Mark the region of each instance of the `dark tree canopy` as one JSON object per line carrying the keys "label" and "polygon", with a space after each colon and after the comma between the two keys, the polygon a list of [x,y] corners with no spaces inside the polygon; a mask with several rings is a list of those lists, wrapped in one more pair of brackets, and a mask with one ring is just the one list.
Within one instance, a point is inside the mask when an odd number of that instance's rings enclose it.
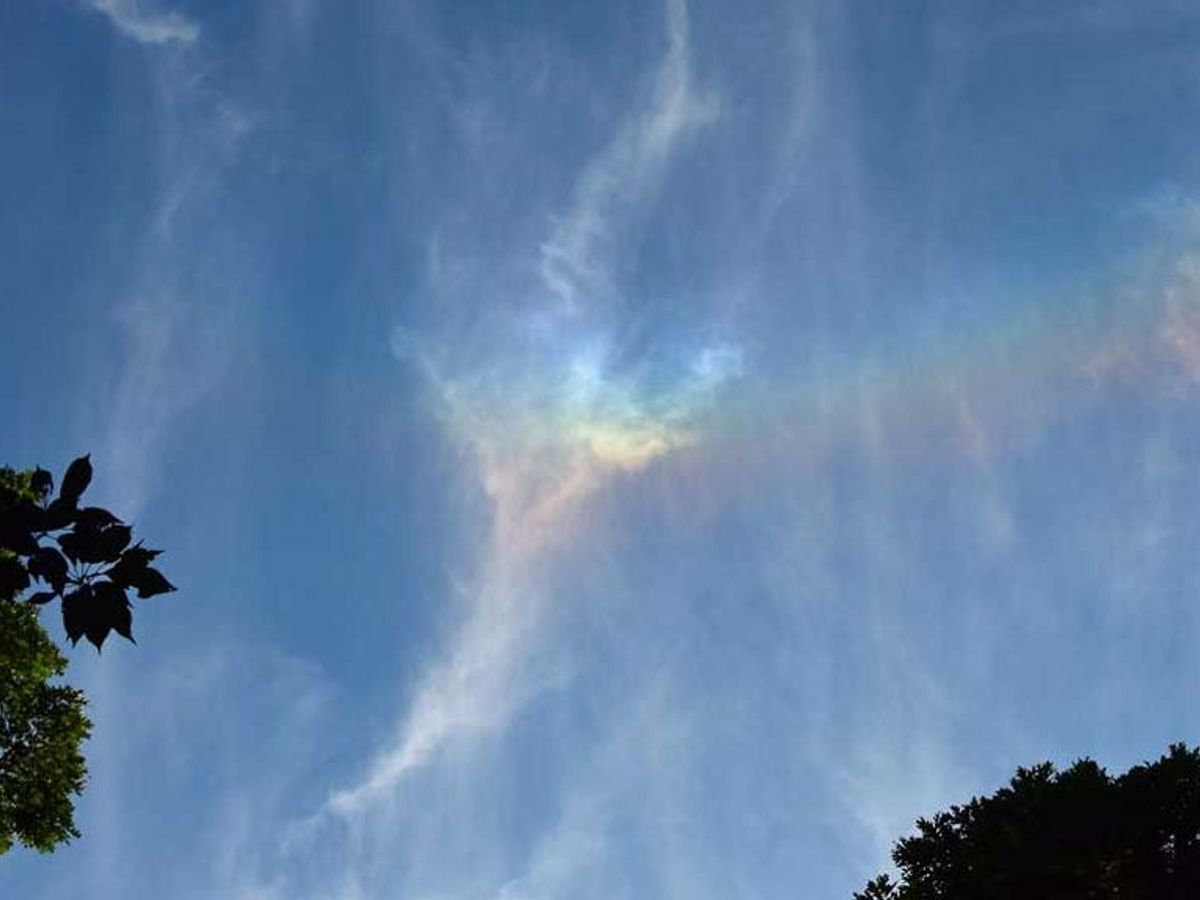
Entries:
{"label": "dark tree canopy", "polygon": [[902,880],[897,885],[886,875],[873,880],[854,900],[1082,900],[1088,898],[1175,900],[1200,897],[1200,750],[1178,744],[1156,762],[1140,765],[1115,778],[1087,758],[1058,773],[1050,763],[1019,769],[1008,787],[917,822],[917,835],[899,840],[892,854]]}
{"label": "dark tree canopy", "polygon": [[79,834],[73,819],[73,797],[82,791],[87,777],[81,749],[90,729],[83,692],[56,682],[66,670],[66,661],[39,621],[39,609],[58,598],[66,634],[73,645],[84,636],[99,649],[112,631],[132,641],[132,614],[128,591],[143,599],[175,589],[151,564],[159,552],[132,543],[132,529],[106,510],[79,504],[92,476],[89,458],[83,457],[71,463],[54,498],[51,474],[40,469],[22,473],[0,467],[0,855],[10,849],[15,840],[43,853]]}

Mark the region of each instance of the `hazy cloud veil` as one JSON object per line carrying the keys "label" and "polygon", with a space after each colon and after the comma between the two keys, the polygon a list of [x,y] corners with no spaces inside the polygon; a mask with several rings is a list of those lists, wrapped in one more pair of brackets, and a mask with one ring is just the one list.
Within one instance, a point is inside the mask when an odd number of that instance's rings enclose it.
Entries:
{"label": "hazy cloud veil", "polygon": [[[50,454],[95,434],[104,488],[171,552],[180,597],[138,619],[150,632],[135,653],[76,664],[94,699],[93,785],[81,809],[86,839],[61,857],[78,867],[17,858],[15,896],[550,899],[846,897],[886,864],[888,844],[919,815],[994,785],[1018,764],[1090,754],[1118,768],[1195,736],[1194,555],[1200,347],[1196,142],[1198,14],[1167,0],[1136,14],[1106,1],[1047,11],[1044,4],[811,2],[515,3],[187,3],[81,0],[48,11],[85,78],[55,84],[91,139],[66,145],[29,115],[18,172],[58,146],[59,170],[96,178],[94,207],[66,202],[45,232],[69,244],[87,289],[51,284],[26,333],[45,335],[69,319],[48,385],[79,402],[75,424],[5,452]],[[16,287],[40,286],[47,270],[15,258]],[[21,433],[41,433],[38,408],[20,406]],[[15,247],[35,220],[0,225]],[[47,26],[10,15],[31,42]]]}

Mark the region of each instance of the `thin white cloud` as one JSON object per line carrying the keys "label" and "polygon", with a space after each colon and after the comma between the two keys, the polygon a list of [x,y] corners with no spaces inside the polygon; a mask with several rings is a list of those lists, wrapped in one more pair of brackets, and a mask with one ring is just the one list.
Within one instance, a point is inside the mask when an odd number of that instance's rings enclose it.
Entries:
{"label": "thin white cloud", "polygon": [[[87,693],[95,730],[87,748],[91,782],[80,807],[85,838],[80,847],[88,864],[85,879],[102,885],[107,896],[134,896],[152,875],[170,896],[246,897],[261,900],[282,895],[257,882],[269,866],[271,846],[255,839],[280,818],[294,794],[312,775],[310,766],[327,737],[329,713],[334,710],[335,690],[319,668],[261,644],[248,644],[226,637],[196,646],[143,647],[139,654],[76,657],[72,664]],[[161,784],[180,786],[194,784],[194,772],[205,770],[209,785],[208,804],[182,832],[196,851],[194,866],[178,861],[167,873],[136,871],[120,866],[132,838],[122,832],[122,815],[131,796],[141,796],[144,760],[151,760]],[[246,721],[229,714],[230,695],[259,710],[263,732],[246,742]],[[199,874],[206,882],[205,891],[193,893]],[[125,682],[137,677],[137,687]],[[137,704],[128,702],[136,691]]]}
{"label": "thin white cloud", "polygon": [[382,796],[387,796],[407,773],[427,763],[440,746],[451,738],[498,727],[524,699],[539,689],[536,681],[519,671],[518,662],[535,626],[540,598],[524,572],[515,571],[497,547],[486,564],[472,613],[461,630],[448,657],[428,673],[406,719],[398,742],[376,760],[366,779],[354,787],[339,792],[330,799],[329,808],[340,815],[354,815]]}
{"label": "thin white cloud", "polygon": [[[479,476],[493,508],[493,527],[466,618],[446,657],[428,672],[392,746],[379,755],[361,782],[331,796],[327,811],[351,817],[391,794],[407,773],[426,764],[452,738],[500,727],[529,697],[562,676],[552,668],[535,671],[523,663],[544,618],[544,599],[538,576],[580,523],[588,502],[613,475],[639,469],[676,446],[674,423],[664,423],[648,434],[639,411],[634,421],[611,422],[589,407],[574,421],[575,409],[563,414],[572,421],[553,421],[549,440],[523,435],[515,444],[480,417],[477,405],[459,406],[460,385],[441,383],[454,434],[469,446],[479,467]],[[694,91],[684,0],[667,0],[666,48],[648,104],[626,120],[613,141],[584,170],[575,187],[573,204],[541,248],[543,278],[554,297],[569,307],[603,295],[615,249],[612,240],[661,177],[670,152],[687,131],[715,118],[716,104]],[[702,392],[736,374],[739,361],[726,350],[703,353],[695,376]],[[548,380],[570,382],[572,372],[548,373]]]}
{"label": "thin white cloud", "polygon": [[112,504],[126,516],[136,516],[151,494],[160,449],[172,422],[183,410],[196,401],[218,380],[225,368],[225,357],[229,347],[229,335],[216,321],[181,302],[158,297],[128,304],[119,311],[119,323],[125,335],[125,362],[109,409],[107,434],[103,452],[107,486],[117,495]]}
{"label": "thin white cloud", "polygon": [[539,579],[553,562],[557,551],[577,539],[585,526],[588,503],[616,473],[638,470],[669,449],[669,444],[631,456],[597,450],[588,440],[569,446],[503,446],[503,438],[475,438],[480,477],[492,507],[492,527],[477,583],[469,593],[469,612],[447,656],[428,673],[405,720],[397,743],[376,760],[367,777],[358,785],[333,795],[328,808],[341,815],[354,815],[393,790],[407,773],[429,763],[441,746],[452,739],[501,727],[526,700],[561,680],[562,672],[551,663],[529,663],[531,649],[543,623],[547,596]]}
{"label": "thin white cloud", "polygon": [[90,8],[105,15],[122,34],[141,43],[150,45],[183,44],[193,44],[200,36],[200,26],[193,20],[178,12],[149,9],[139,0],[83,0]]}
{"label": "thin white cloud", "polygon": [[[695,738],[688,715],[665,677],[657,683],[645,683],[616,712],[604,740],[593,751],[580,753],[580,773],[572,780],[559,817],[542,835],[529,855],[524,871],[499,889],[495,900],[541,900],[572,896],[593,896],[589,891],[580,889],[581,884],[604,884],[606,871],[612,868],[618,811],[632,807],[657,829],[678,809],[679,766],[684,747]],[[699,891],[683,889],[669,892],[669,896],[703,897]]]}
{"label": "thin white cloud", "polygon": [[[255,123],[252,116],[237,100],[198,86],[202,62],[194,57],[182,61],[157,56],[148,71],[148,83],[159,96],[162,115],[158,128],[147,134],[147,150],[158,160],[160,176],[156,212],[145,224],[142,240],[131,251],[135,272],[127,282],[111,285],[108,292],[121,342],[121,367],[115,385],[110,385],[102,453],[117,498],[112,501],[126,515],[135,516],[150,497],[160,465],[160,452],[174,422],[224,376],[236,338],[232,323],[235,312],[225,296],[205,296],[195,283],[183,291],[181,273],[194,270],[193,249],[180,241],[175,227],[218,196],[224,170]],[[107,16],[120,31],[143,43],[193,42],[200,34],[199,26],[187,17],[137,0],[83,0],[88,6]],[[228,292],[230,280],[225,279],[221,289]]]}
{"label": "thin white cloud", "polygon": [[603,299],[611,290],[612,265],[621,228],[662,176],[663,167],[682,138],[695,129],[717,120],[720,108],[714,96],[696,91],[688,35],[688,12],[685,0],[666,0],[666,52],[658,71],[647,107],[627,121],[610,145],[589,165],[578,182],[573,203],[541,248],[543,281],[570,311],[585,300]]}

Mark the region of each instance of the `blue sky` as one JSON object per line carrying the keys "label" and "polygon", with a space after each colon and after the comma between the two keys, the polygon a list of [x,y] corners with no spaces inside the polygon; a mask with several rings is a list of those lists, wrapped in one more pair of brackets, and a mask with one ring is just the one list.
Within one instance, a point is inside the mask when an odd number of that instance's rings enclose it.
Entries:
{"label": "blue sky", "polygon": [[0,893],[19,897],[482,900],[657,898],[845,898],[886,865],[888,847],[918,816],[1000,785],[1017,765],[1089,755],[1118,770],[1199,734],[1196,569],[1200,372],[1200,12],[1183,0],[991,3],[723,2],[423,2],[40,0],[0,5],[0,276],[7,326],[0,336],[0,460],[60,468],[78,452],[94,453],[97,499],[133,519],[181,590],[137,609],[138,645],[71,651],[71,674],[92,700],[91,783],[77,810],[84,838],[50,857],[15,851],[0,868]]}

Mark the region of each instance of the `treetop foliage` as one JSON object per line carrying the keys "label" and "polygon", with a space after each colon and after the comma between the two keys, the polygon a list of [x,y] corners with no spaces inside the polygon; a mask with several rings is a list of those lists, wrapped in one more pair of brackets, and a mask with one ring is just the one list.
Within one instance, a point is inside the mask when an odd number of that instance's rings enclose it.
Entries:
{"label": "treetop foliage", "polygon": [[898,884],[885,874],[872,881],[854,900],[983,900],[1117,898],[1168,900],[1200,897],[1200,751],[1178,743],[1156,762],[1137,766],[1115,778],[1091,760],[1084,758],[1060,773],[1049,763],[1019,769],[1007,787],[917,822],[917,835],[900,839],[892,854],[902,880]]}

